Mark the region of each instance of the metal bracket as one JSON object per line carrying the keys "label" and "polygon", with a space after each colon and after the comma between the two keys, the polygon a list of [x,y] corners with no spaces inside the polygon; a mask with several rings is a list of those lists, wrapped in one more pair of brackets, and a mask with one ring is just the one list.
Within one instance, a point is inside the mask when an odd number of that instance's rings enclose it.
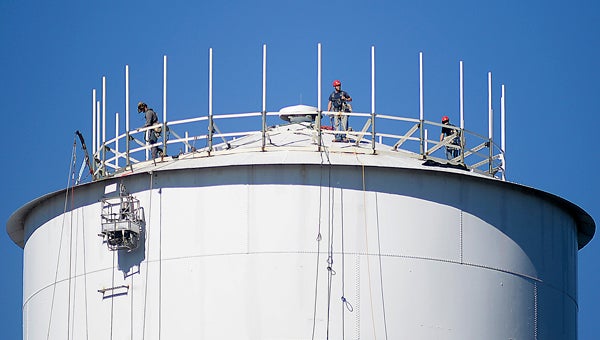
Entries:
{"label": "metal bracket", "polygon": [[[129,285],[121,285],[119,286],[111,287],[107,288],[103,288],[98,290],[97,291],[102,294],[102,299],[118,296],[124,295],[128,294],[129,289]],[[110,294],[105,294],[110,291]]]}

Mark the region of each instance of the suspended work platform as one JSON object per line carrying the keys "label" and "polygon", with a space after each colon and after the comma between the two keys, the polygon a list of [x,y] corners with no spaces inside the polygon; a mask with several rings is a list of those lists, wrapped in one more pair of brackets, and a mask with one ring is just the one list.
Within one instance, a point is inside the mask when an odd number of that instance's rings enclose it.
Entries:
{"label": "suspended work platform", "polygon": [[113,251],[118,250],[125,250],[130,251],[135,250],[138,246],[143,225],[143,210],[140,206],[140,201],[129,194],[125,193],[124,186],[121,186],[121,191],[118,197],[106,198],[102,198],[101,229],[101,233],[98,235],[103,237],[109,249]]}

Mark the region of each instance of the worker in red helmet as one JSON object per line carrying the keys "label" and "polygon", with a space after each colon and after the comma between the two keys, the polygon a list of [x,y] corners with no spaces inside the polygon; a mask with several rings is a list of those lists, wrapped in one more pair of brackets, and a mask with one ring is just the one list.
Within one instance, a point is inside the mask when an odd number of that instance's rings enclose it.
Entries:
{"label": "worker in red helmet", "polygon": [[[341,82],[338,80],[334,80],[332,84],[334,88],[334,90],[329,97],[328,108],[326,110],[336,112],[341,112],[330,116],[334,120],[332,123],[335,127],[335,131],[347,131],[348,127],[348,115],[341,113],[342,112],[351,112],[352,110],[350,103],[352,99],[349,94],[341,89]],[[346,142],[347,140],[345,133],[339,133],[335,135],[334,142]]]}
{"label": "worker in red helmet", "polygon": [[454,146],[446,146],[446,156],[448,160],[453,159],[459,156],[460,152],[460,147],[461,143],[460,138],[460,129],[451,128],[455,126],[451,124],[448,116],[443,116],[441,121],[444,126],[442,126],[440,138],[440,142],[449,136],[455,136],[450,143]]}

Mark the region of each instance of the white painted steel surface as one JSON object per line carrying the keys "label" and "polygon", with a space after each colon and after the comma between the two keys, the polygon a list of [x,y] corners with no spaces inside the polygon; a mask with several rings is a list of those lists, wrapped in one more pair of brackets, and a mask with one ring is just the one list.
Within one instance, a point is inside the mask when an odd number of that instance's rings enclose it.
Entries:
{"label": "white painted steel surface", "polygon": [[[229,166],[187,167],[182,159],[177,169],[140,173],[76,187],[72,211],[63,215],[64,195],[55,195],[43,201],[28,213],[25,221],[24,314],[25,339],[87,339],[312,339],[326,339],[359,338],[463,339],[504,338],[574,339],[576,335],[576,279],[577,227],[574,217],[564,208],[530,190],[504,182],[451,172],[401,168],[354,165],[282,164],[233,165],[243,154],[231,156]],[[100,201],[106,184],[121,183],[142,203],[146,224],[141,246],[134,252],[110,252],[97,235],[100,229]],[[123,286],[114,296],[97,290]],[[330,298],[328,294],[328,264],[332,269]],[[272,153],[254,153],[255,160]],[[380,155],[362,155],[363,159],[376,158]]]}
{"label": "white painted steel surface", "polygon": [[[260,137],[250,136],[235,142],[242,147],[211,157],[182,156],[179,160],[140,164],[117,177],[76,187],[64,213],[65,191],[49,194],[26,205],[12,216],[6,228],[15,242],[24,246],[24,333],[26,339],[156,339],[164,338],[251,339],[370,338],[443,338],[447,339],[484,338],[576,338],[576,252],[590,240],[595,227],[588,215],[568,202],[547,193],[460,170],[422,166],[420,160],[398,152],[359,154],[360,149],[327,145],[328,152],[314,152],[309,130],[298,124],[280,128],[270,136],[279,144],[297,148],[257,153]],[[139,248],[132,252],[110,252],[97,234],[101,230],[100,203],[107,185],[123,184],[142,203],[145,224]]]}

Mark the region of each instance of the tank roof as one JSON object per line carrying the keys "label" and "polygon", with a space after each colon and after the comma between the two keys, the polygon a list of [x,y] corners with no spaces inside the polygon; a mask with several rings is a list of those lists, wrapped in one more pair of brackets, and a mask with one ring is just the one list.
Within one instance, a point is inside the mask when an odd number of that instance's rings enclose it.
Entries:
{"label": "tank roof", "polygon": [[[334,142],[334,134],[321,134],[321,145],[317,143],[319,132],[313,123],[302,122],[269,127],[266,134],[266,148],[262,148],[262,133],[251,133],[246,136],[215,145],[210,153],[207,149],[198,150],[174,157],[167,157],[135,163],[122,168],[101,180],[158,172],[188,169],[251,165],[287,165],[291,164],[378,167],[401,169],[409,171],[426,171],[439,173],[448,176],[465,176],[474,180],[492,183],[535,195],[565,208],[573,217],[577,223],[579,248],[585,246],[592,238],[595,232],[595,224],[591,216],[578,206],[558,196],[530,187],[505,181],[471,169],[439,159],[424,160],[420,154],[402,150],[397,150],[388,145],[350,138],[348,142]],[[24,247],[24,222],[28,214],[40,204],[53,197],[64,193],[64,189],[40,197],[26,204],[12,214],[7,223],[7,231],[12,240],[20,247]],[[79,186],[90,185],[93,181]]]}

